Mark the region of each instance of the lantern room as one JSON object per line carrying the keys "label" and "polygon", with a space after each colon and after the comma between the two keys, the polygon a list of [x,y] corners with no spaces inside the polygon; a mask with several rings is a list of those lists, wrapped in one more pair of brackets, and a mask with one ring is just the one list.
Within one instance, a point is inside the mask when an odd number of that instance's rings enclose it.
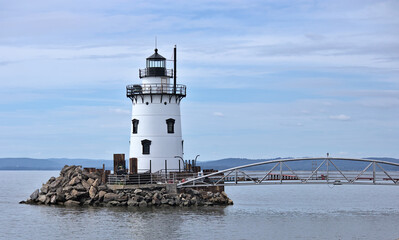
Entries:
{"label": "lantern room", "polygon": [[163,56],[158,53],[158,49],[154,49],[155,53],[146,59],[146,69],[140,69],[140,70],[139,74],[140,78],[147,77],[173,77],[173,71],[170,69],[166,69],[166,60]]}

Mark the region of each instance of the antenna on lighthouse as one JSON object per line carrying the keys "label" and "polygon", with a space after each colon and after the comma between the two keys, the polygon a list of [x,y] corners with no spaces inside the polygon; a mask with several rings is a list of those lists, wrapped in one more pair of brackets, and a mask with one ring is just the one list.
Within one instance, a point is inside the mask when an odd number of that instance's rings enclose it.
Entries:
{"label": "antenna on lighthouse", "polygon": [[155,36],[155,49],[157,49],[157,36]]}
{"label": "antenna on lighthouse", "polygon": [[173,93],[176,94],[176,85],[177,71],[176,73],[177,69],[177,53],[176,46],[175,44],[174,51],[174,75],[173,73],[174,78]]}

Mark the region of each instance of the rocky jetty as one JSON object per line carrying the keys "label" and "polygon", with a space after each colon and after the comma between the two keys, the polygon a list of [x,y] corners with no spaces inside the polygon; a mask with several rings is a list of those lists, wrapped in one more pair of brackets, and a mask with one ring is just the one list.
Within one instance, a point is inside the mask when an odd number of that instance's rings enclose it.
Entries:
{"label": "rocky jetty", "polygon": [[82,170],[80,166],[66,166],[61,170],[59,178],[51,177],[41,188],[34,191],[26,201],[22,201],[19,203],[32,204],[59,205],[70,206],[127,206],[138,207],[161,206],[201,206],[224,205],[232,205],[233,201],[229,199],[225,192],[218,192],[214,193],[207,190],[187,188],[181,189],[176,193],[168,192],[164,185],[139,186],[140,188],[119,189],[113,190],[105,184],[101,183],[101,175],[94,173],[89,173]]}

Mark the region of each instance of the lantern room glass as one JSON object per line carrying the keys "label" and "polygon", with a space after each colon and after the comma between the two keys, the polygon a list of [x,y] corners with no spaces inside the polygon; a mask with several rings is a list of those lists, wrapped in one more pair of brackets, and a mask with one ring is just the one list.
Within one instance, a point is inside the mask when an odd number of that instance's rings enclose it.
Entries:
{"label": "lantern room glass", "polygon": [[161,68],[165,68],[166,65],[165,60],[158,60],[150,59],[152,60],[147,60],[147,68],[154,68],[152,67]]}

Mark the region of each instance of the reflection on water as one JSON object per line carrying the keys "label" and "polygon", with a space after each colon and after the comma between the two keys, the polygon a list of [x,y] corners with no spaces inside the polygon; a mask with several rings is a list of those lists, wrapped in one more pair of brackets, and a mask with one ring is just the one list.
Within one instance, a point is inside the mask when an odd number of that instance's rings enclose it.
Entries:
{"label": "reflection on water", "polygon": [[25,199],[37,188],[51,176],[57,176],[59,172],[39,171],[13,172],[0,171],[0,239],[54,239],[58,238],[75,239],[215,239],[351,239],[399,239],[397,224],[399,220],[399,188],[392,186],[337,186],[330,188],[326,185],[243,186],[225,188],[228,194],[235,202],[234,206],[218,207],[178,208],[171,207],[151,208],[144,209],[119,207],[112,208],[84,207],[70,208],[54,206],[41,206],[19,205],[18,201]]}

